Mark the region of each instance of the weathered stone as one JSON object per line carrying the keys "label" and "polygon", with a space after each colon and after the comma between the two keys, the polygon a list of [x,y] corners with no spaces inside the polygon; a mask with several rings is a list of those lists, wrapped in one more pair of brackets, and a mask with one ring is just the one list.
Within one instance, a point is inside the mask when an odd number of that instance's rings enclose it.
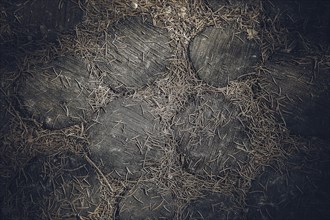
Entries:
{"label": "weathered stone", "polygon": [[17,0],[13,2],[11,1],[4,2],[4,6],[9,24],[11,29],[23,36],[26,35],[30,38],[40,39],[42,38],[51,41],[56,41],[57,37],[60,32],[73,32],[75,25],[82,21],[83,11],[79,6],[80,2],[78,1],[47,0],[43,1],[31,1]]}
{"label": "weathered stone", "polygon": [[[263,219],[267,220],[274,219],[311,219],[315,218],[322,219],[330,219],[330,201],[329,196],[330,192],[329,183],[330,180],[329,143],[313,139],[308,144],[310,148],[316,148],[307,152],[301,152],[290,155],[287,161],[284,161],[285,169],[277,170],[270,166],[263,171],[260,175],[256,177],[252,184],[251,188],[247,194],[246,205],[247,215],[247,219]],[[297,146],[298,149],[303,148],[302,146]]]}
{"label": "weathered stone", "polygon": [[183,210],[181,218],[183,220],[188,220],[192,219],[197,220],[215,220],[213,219],[222,220],[232,219],[235,220],[242,219],[242,214],[237,211],[238,210],[233,201],[234,199],[229,196],[219,193],[215,193],[205,192],[204,197],[193,201],[188,204]]}
{"label": "weathered stone", "polygon": [[97,178],[97,175],[84,159],[78,156],[69,154],[65,155],[60,155],[45,157],[42,156],[33,158],[17,175],[12,181],[6,192],[5,199],[1,201],[1,211],[4,219],[47,219],[51,218],[58,219],[65,219],[70,217],[74,217],[78,215],[87,218],[90,212],[96,210],[101,201],[101,195],[100,191],[101,185]]}
{"label": "weathered stone", "polygon": [[171,49],[169,43],[170,39],[165,29],[161,29],[154,26],[148,20],[144,21],[138,17],[128,17],[114,24],[105,35],[105,40],[104,44],[107,45],[107,53],[97,57],[95,62],[100,70],[105,73],[104,82],[109,85],[112,89],[117,90],[121,88],[127,89],[132,88],[140,88],[160,77],[164,74],[168,59],[171,55]]}
{"label": "weathered stone", "polygon": [[244,150],[248,147],[244,129],[238,118],[238,112],[233,105],[221,94],[203,94],[188,104],[185,111],[178,114],[175,120],[176,123],[174,128],[175,132],[175,137],[179,144],[178,149],[185,159],[185,167],[191,172],[209,176],[217,175],[227,169],[235,170],[239,168],[239,164],[243,163],[247,158],[247,154]]}
{"label": "weathered stone", "polygon": [[89,92],[87,90],[89,86],[89,75],[86,67],[83,62],[73,57],[59,57],[50,64],[41,67],[39,66],[32,68],[29,73],[33,76],[26,79],[19,88],[20,103],[22,111],[35,118],[39,121],[44,124],[45,127],[53,129],[58,129],[70,126],[81,122],[92,113],[88,101]]}
{"label": "weathered stone", "polygon": [[4,95],[3,95],[0,90],[0,136],[1,138],[1,134],[7,130],[7,126],[10,119],[10,116],[7,111],[9,107],[7,100],[6,100]]}
{"label": "weathered stone", "polygon": [[[12,106],[13,108],[13,105],[12,100],[15,93],[15,89],[14,87],[17,70],[16,65],[13,61],[13,59],[10,59],[11,63],[7,63],[5,56],[2,52],[1,43],[0,44],[0,98],[0,137],[1,139],[1,134],[7,133],[8,131],[9,126],[10,122],[13,118],[13,114],[9,112]],[[2,51],[5,53],[8,51]]]}
{"label": "weathered stone", "polygon": [[230,26],[218,28],[213,26],[207,28],[196,36],[189,45],[189,52],[192,63],[199,77],[208,84],[219,87],[223,87],[227,85],[229,81],[234,80],[238,77],[249,72],[255,66],[259,60],[259,49],[256,43],[252,40],[248,40],[246,33],[235,33],[237,32],[234,27]]}
{"label": "weathered stone", "polygon": [[[278,29],[284,29],[288,30],[283,37],[284,32],[282,34],[281,41],[286,40],[280,46],[279,50],[286,53],[298,54],[303,50],[307,50],[308,54],[311,50],[310,43],[317,45],[328,45],[330,42],[330,2],[321,0],[309,1],[297,1],[275,0],[263,1],[262,4],[263,7],[262,12],[267,18],[262,20],[265,22],[265,26],[272,26],[276,25]],[[309,46],[305,46],[308,41]],[[276,18],[276,23],[273,22]]]}
{"label": "weathered stone", "polygon": [[328,70],[320,68],[320,72],[313,72],[312,68],[307,68],[303,66],[294,65],[288,62],[290,58],[286,57],[285,61],[280,61],[276,64],[272,64],[267,67],[268,71],[262,76],[267,79],[268,83],[263,87],[269,92],[273,98],[275,108],[280,110],[288,128],[289,128],[291,132],[297,135],[308,136],[318,136],[324,138],[329,138],[330,130],[330,115],[328,110],[330,107],[330,75]]}
{"label": "weathered stone", "polygon": [[119,205],[119,215],[120,219],[134,220],[137,219],[174,219],[174,215],[175,207],[174,199],[170,192],[165,192],[161,189],[154,183],[145,183],[141,182],[130,191],[126,195]]}
{"label": "weathered stone", "polygon": [[248,1],[250,3],[251,0],[206,0],[206,2],[210,8],[214,11],[216,11],[222,7],[225,6],[229,7],[227,6],[235,5],[241,3],[245,3],[245,5]]}
{"label": "weathered stone", "polygon": [[159,123],[150,112],[147,103],[143,102],[138,102],[131,99],[122,98],[111,102],[105,109],[106,113],[102,115],[98,118],[98,123],[94,124],[89,130],[91,144],[90,151],[94,161],[100,162],[100,165],[106,173],[111,172],[114,177],[123,179],[128,178],[136,178],[140,176],[145,163],[155,161],[161,157],[162,153],[163,138],[159,127]]}

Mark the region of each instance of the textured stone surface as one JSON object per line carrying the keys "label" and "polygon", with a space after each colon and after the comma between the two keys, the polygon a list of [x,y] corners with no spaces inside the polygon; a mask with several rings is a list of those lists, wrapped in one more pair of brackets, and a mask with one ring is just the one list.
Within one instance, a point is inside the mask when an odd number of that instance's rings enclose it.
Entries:
{"label": "textured stone surface", "polygon": [[[285,163],[285,169],[279,170],[275,169],[270,166],[252,181],[251,187],[247,195],[246,203],[247,205],[247,219],[315,219],[330,219],[330,202],[329,195],[330,191],[329,184],[330,178],[329,143],[315,139],[308,142],[308,145],[312,145],[313,151],[296,153],[290,156]],[[304,147],[298,144],[298,148]]]}
{"label": "textured stone surface", "polygon": [[14,1],[4,0],[3,5],[5,9],[8,21],[10,23],[11,29],[28,37],[38,39],[42,38],[51,41],[57,40],[58,33],[62,32],[73,32],[76,24],[82,21],[83,12],[76,0],[70,1],[55,0],[33,1],[16,0]]}
{"label": "textured stone surface", "polygon": [[235,212],[235,206],[233,201],[234,199],[229,196],[219,193],[215,193],[205,192],[204,197],[190,202],[184,209],[181,218],[183,220],[188,220],[192,219],[197,220],[215,220],[213,219],[222,220],[232,219],[235,220],[242,219],[242,213]]}
{"label": "textured stone surface", "polygon": [[216,11],[223,6],[228,6],[230,5],[239,3],[243,1],[244,0],[205,0],[208,6],[214,11]]}
{"label": "textured stone surface", "polygon": [[237,116],[237,111],[231,103],[221,94],[212,95],[210,94],[205,94],[191,101],[183,112],[179,113],[175,120],[175,137],[179,144],[178,149],[185,159],[185,167],[191,172],[209,176],[217,175],[227,169],[236,170],[239,166],[238,164],[245,162],[247,155],[243,149],[248,148],[244,129]]}
{"label": "textured stone surface", "polygon": [[268,70],[264,76],[269,83],[263,87],[274,97],[274,108],[279,108],[286,123],[291,132],[298,135],[307,136],[318,136],[324,138],[329,138],[330,130],[330,115],[328,110],[330,107],[330,74],[329,70],[320,68],[320,72],[311,69],[310,67],[289,64],[289,57],[283,61],[278,61],[272,64],[267,67]]}
{"label": "textured stone surface", "polygon": [[7,126],[10,119],[10,116],[8,112],[7,111],[9,106],[5,96],[0,92],[0,136],[1,138],[1,134],[7,130]]}
{"label": "textured stone surface", "polygon": [[78,156],[69,154],[71,155],[60,155],[45,157],[35,157],[20,171],[10,184],[6,191],[5,200],[1,201],[1,210],[3,219],[38,219],[42,216],[46,219],[51,217],[57,219],[69,219],[69,217],[74,217],[78,214],[81,216],[87,217],[89,213],[94,211],[100,203],[101,197],[100,191],[101,184],[97,179],[97,175],[91,167],[83,159]]}
{"label": "textured stone surface", "polygon": [[165,74],[165,68],[168,63],[167,59],[171,56],[171,50],[168,42],[170,41],[168,34],[164,29],[156,28],[148,21],[142,21],[142,18],[138,17],[128,17],[114,24],[106,34],[104,44],[107,45],[107,53],[97,57],[96,59],[96,63],[99,69],[105,73],[104,82],[109,85],[112,89],[117,90],[121,88],[127,89],[134,88],[139,88],[144,86]]}
{"label": "textured stone surface", "polygon": [[42,67],[38,66],[30,70],[31,77],[27,77],[26,81],[23,82],[18,91],[20,99],[21,110],[31,116],[35,118],[40,122],[44,124],[45,127],[53,129],[58,129],[70,126],[81,122],[91,113],[91,109],[88,103],[88,98],[89,92],[87,91],[89,84],[89,75],[86,67],[83,62],[73,57],[59,57],[50,64],[46,64]]}
{"label": "textured stone surface", "polygon": [[208,27],[196,36],[191,42],[189,46],[189,54],[193,65],[199,77],[208,84],[219,87],[223,87],[227,85],[229,81],[233,80],[242,75],[248,73],[259,60],[259,49],[256,43],[252,40],[247,40],[247,35],[243,33],[237,34],[235,28],[230,26],[219,28],[211,26],[213,27]]}
{"label": "textured stone surface", "polygon": [[164,144],[158,121],[150,114],[148,105],[144,102],[138,102],[131,99],[120,98],[110,103],[105,109],[106,113],[102,114],[98,119],[98,123],[94,124],[89,130],[91,144],[90,148],[92,156],[97,163],[98,161],[105,173],[111,172],[114,177],[123,179],[130,178],[136,178],[141,175],[144,164],[155,161],[162,156],[161,146]]}
{"label": "textured stone surface", "polygon": [[119,206],[120,209],[119,212],[120,219],[134,220],[137,219],[174,219],[175,204],[173,200],[174,200],[170,192],[165,192],[159,188],[156,184],[150,183],[140,183],[132,189],[124,198],[120,203]]}

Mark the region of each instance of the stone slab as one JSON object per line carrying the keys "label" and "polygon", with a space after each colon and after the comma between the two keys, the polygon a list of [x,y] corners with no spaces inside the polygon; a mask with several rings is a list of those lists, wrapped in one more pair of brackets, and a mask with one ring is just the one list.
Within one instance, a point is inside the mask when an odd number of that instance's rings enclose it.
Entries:
{"label": "stone slab", "polygon": [[189,53],[193,66],[197,73],[200,79],[213,86],[220,87],[226,86],[231,80],[235,80],[240,76],[248,73],[253,70],[253,66],[255,66],[259,60],[260,54],[258,45],[252,40],[248,40],[246,33],[238,33],[233,26],[227,25],[229,26],[218,28],[214,26],[207,27],[192,40],[189,46]]}
{"label": "stone slab", "polygon": [[31,116],[43,124],[46,128],[53,129],[58,129],[68,127],[82,122],[91,115],[91,107],[89,106],[88,99],[89,92],[88,91],[90,85],[89,82],[90,80],[86,65],[81,61],[74,57],[59,57],[51,63],[43,66],[36,66],[32,69],[29,70],[30,76],[23,80],[18,92],[20,103],[20,108],[24,115],[25,114]]}
{"label": "stone slab", "polygon": [[3,95],[1,91],[0,92],[0,138],[3,132],[4,134],[7,130],[9,121],[10,121],[11,116],[8,112],[7,109],[8,111],[9,106],[5,96]]}
{"label": "stone slab", "polygon": [[237,220],[242,219],[242,213],[237,212],[234,208],[235,208],[234,199],[229,196],[219,193],[205,192],[203,198],[197,199],[190,202],[186,205],[183,211],[181,219],[184,220],[196,219],[200,220],[204,219],[207,220],[211,220],[215,219],[220,220],[225,220],[230,219]]}
{"label": "stone slab", "polygon": [[290,58],[288,58],[283,62],[279,61],[267,66],[268,71],[263,75],[269,83],[264,87],[273,98],[274,103],[273,107],[277,110],[281,110],[282,114],[287,126],[293,134],[304,136],[317,136],[323,138],[329,138],[330,130],[330,115],[328,110],[330,106],[330,74],[329,70],[320,68],[320,73],[315,72],[309,67],[301,65],[293,65],[287,62]]}
{"label": "stone slab", "polygon": [[91,155],[94,161],[98,162],[104,172],[107,173],[111,172],[115,178],[125,179],[127,178],[131,179],[138,178],[143,172],[144,164],[157,160],[162,156],[162,152],[161,148],[164,140],[159,127],[159,122],[151,113],[147,103],[135,101],[130,98],[121,98],[111,102],[105,109],[106,112],[98,117],[98,123],[96,123],[89,128],[89,134],[91,143],[90,146]]}
{"label": "stone slab", "polygon": [[47,219],[51,218],[56,219],[67,219],[79,216],[86,217],[97,208],[101,201],[101,196],[100,189],[101,185],[94,170],[88,164],[85,160],[78,156],[70,154],[61,154],[54,156],[39,156],[32,159],[24,168],[20,170],[16,177],[12,180],[6,192],[5,200],[1,201],[1,213],[4,219]]}
{"label": "stone slab", "polygon": [[[330,179],[329,147],[329,143],[315,139],[308,142],[309,148],[317,148],[309,152],[301,152],[292,154],[285,162],[285,169],[280,170],[275,169],[271,166],[267,167],[262,173],[253,180],[245,202],[247,205],[247,219],[311,219],[315,218],[322,219],[326,219],[330,218],[330,201],[329,197],[330,191],[329,185]],[[298,145],[298,149],[303,147]]]}
{"label": "stone slab", "polygon": [[140,17],[128,17],[117,22],[111,27],[110,27],[105,36],[105,43],[107,52],[97,57],[95,63],[102,72],[105,73],[104,82],[114,90],[127,89],[132,88],[134,89],[142,87],[164,75],[168,61],[171,56],[171,49],[169,43],[170,40],[169,35],[166,30],[153,26],[149,20],[144,20]]}
{"label": "stone slab", "polygon": [[82,21],[83,13],[79,1],[74,0],[72,1],[52,0],[34,1],[14,0],[16,1],[4,1],[4,6],[7,18],[12,30],[24,36],[25,34],[30,39],[46,39],[53,42],[56,41],[59,33],[69,32],[74,33],[74,28],[78,23]]}
{"label": "stone slab", "polygon": [[208,176],[216,176],[226,169],[234,170],[239,168],[239,164],[243,163],[247,158],[247,153],[240,149],[247,147],[247,138],[243,127],[238,118],[238,110],[221,94],[204,94],[199,97],[197,97],[188,104],[185,110],[177,115],[175,119],[175,124],[173,128],[175,131],[175,138],[178,143],[178,151],[185,159],[184,167],[190,172]]}
{"label": "stone slab", "polygon": [[160,187],[153,183],[145,183],[141,182],[130,191],[126,195],[119,205],[119,215],[120,219],[134,220],[137,219],[174,219],[174,215],[175,207],[174,199],[170,192],[165,192],[159,188]]}

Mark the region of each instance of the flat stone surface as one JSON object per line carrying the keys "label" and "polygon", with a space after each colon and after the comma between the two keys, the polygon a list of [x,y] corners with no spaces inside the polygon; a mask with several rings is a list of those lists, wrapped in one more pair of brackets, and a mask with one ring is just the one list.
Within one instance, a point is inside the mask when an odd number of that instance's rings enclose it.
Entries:
{"label": "flat stone surface", "polygon": [[[329,196],[330,190],[329,186],[330,176],[329,147],[329,143],[314,139],[307,144],[320,149],[306,153],[301,152],[291,155],[285,163],[285,168],[280,171],[275,169],[270,166],[266,168],[263,172],[252,181],[251,188],[247,194],[247,199],[245,203],[247,204],[247,219],[311,219],[315,218],[320,219],[330,219],[330,201]],[[297,148],[303,148],[298,145]]]}
{"label": "flat stone surface", "polygon": [[51,63],[41,67],[39,66],[30,70],[31,77],[27,77],[19,88],[20,105],[22,112],[33,117],[43,124],[46,128],[57,129],[68,127],[80,123],[91,114],[91,109],[88,102],[89,75],[86,67],[83,62],[73,57],[59,57]]}
{"label": "flat stone surface", "polygon": [[97,57],[95,62],[100,70],[105,73],[104,82],[109,85],[112,89],[116,90],[142,87],[164,75],[168,60],[171,56],[171,49],[169,43],[170,40],[169,35],[165,30],[156,27],[148,20],[144,21],[139,17],[128,17],[114,24],[105,35],[105,44],[107,48],[107,52]]}
{"label": "flat stone surface", "polygon": [[188,171],[208,176],[218,175],[223,171],[229,169],[234,170],[239,168],[239,163],[243,163],[247,158],[247,154],[242,149],[248,148],[244,129],[237,116],[238,112],[233,105],[220,94],[203,94],[190,102],[184,111],[178,114],[175,119],[175,138],[179,144],[178,151],[185,157],[185,167]]}
{"label": "flat stone surface", "polygon": [[242,219],[242,213],[235,212],[235,206],[233,201],[234,199],[229,196],[219,193],[215,193],[205,192],[204,197],[190,202],[183,210],[181,220],[188,220],[192,219],[197,220],[211,220],[215,219],[220,220],[224,220],[231,219],[235,220]]}
{"label": "flat stone surface", "polygon": [[280,109],[287,126],[291,132],[297,135],[308,136],[317,136],[323,138],[329,138],[330,130],[330,115],[328,110],[330,107],[330,77],[329,70],[320,68],[320,73],[313,72],[310,67],[288,64],[287,61],[289,58],[283,62],[279,61],[278,63],[267,66],[268,71],[266,72],[264,76],[269,83],[263,87],[274,97],[274,102],[273,106]]}
{"label": "flat stone surface", "polygon": [[89,213],[94,211],[101,202],[100,183],[97,179],[97,175],[93,169],[89,166],[85,160],[75,155],[67,154],[69,155],[60,155],[45,157],[42,156],[33,158],[17,175],[12,181],[7,190],[3,201],[1,201],[1,212],[3,219],[39,219],[43,218],[66,219],[72,218],[78,215],[88,217]]}
{"label": "flat stone surface", "polygon": [[162,156],[162,152],[161,148],[164,140],[159,127],[159,123],[149,111],[148,103],[135,101],[131,99],[120,98],[111,102],[105,109],[105,113],[100,115],[98,122],[89,128],[89,133],[91,142],[90,149],[93,160],[99,163],[102,169],[105,173],[111,172],[114,177],[122,179],[131,178],[137,178],[141,175],[144,164],[157,160]]}
{"label": "flat stone surface", "polygon": [[47,0],[41,1],[32,1],[16,0],[13,2],[9,0],[10,4],[4,2],[4,5],[8,21],[10,24],[12,29],[31,38],[41,39],[42,38],[51,41],[56,41],[57,37],[60,32],[74,32],[75,25],[82,21],[83,15],[83,11],[79,5],[78,1]]}
{"label": "flat stone surface", "polygon": [[[0,136],[8,132],[9,132],[9,125],[12,119],[13,119],[13,115],[10,112],[10,106],[14,104],[12,104],[12,99],[14,95],[15,91],[14,85],[15,81],[15,73],[17,73],[16,65],[13,61],[13,59],[11,59],[11,63],[7,65],[1,65],[7,62],[6,61],[2,56],[2,51],[0,54]],[[0,47],[0,52],[1,50],[1,45]],[[6,52],[8,51],[3,51]],[[4,63],[1,62],[3,61]]]}
{"label": "flat stone surface", "polygon": [[235,28],[230,26],[219,28],[212,26],[206,28],[195,37],[191,42],[189,46],[189,54],[193,65],[200,79],[211,85],[219,87],[227,86],[229,81],[234,80],[238,77],[249,72],[252,68],[259,60],[259,49],[256,43],[252,40],[247,40],[247,35],[243,33],[237,34]]}
{"label": "flat stone surface", "polygon": [[219,9],[223,6],[227,6],[227,7],[231,5],[233,5],[244,2],[247,2],[247,0],[205,0],[207,4],[213,11],[217,11]]}
{"label": "flat stone surface", "polygon": [[174,219],[175,204],[174,199],[170,192],[165,192],[159,188],[156,184],[152,183],[145,183],[141,182],[130,191],[126,195],[119,205],[119,215],[120,219],[129,219],[133,220],[138,219]]}
{"label": "flat stone surface", "polygon": [[6,97],[0,92],[0,136],[1,138],[1,134],[7,130],[7,126],[10,120],[11,116],[7,111],[9,107],[7,100],[5,99]]}

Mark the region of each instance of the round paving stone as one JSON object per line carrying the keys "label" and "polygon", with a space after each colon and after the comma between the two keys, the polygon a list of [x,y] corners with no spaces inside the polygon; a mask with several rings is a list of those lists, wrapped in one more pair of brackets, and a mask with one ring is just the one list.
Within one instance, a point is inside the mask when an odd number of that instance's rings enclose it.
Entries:
{"label": "round paving stone", "polygon": [[162,156],[162,146],[164,142],[163,136],[159,127],[159,123],[150,112],[147,103],[143,102],[138,102],[131,99],[120,98],[110,103],[105,109],[106,113],[101,115],[98,119],[98,123],[94,124],[89,130],[91,144],[90,149],[93,160],[99,163],[105,173],[111,172],[114,177],[122,179],[139,177],[144,166],[149,163],[158,159]]}
{"label": "round paving stone", "polygon": [[115,23],[106,34],[104,44],[107,44],[107,53],[97,57],[95,62],[99,69],[105,73],[104,82],[110,86],[114,90],[133,88],[139,88],[144,86],[163,76],[171,54],[171,49],[169,43],[170,40],[169,35],[166,30],[153,26],[151,22],[147,20],[143,21],[143,19],[139,17],[129,17]]}
{"label": "round paving stone", "polygon": [[91,109],[88,102],[89,75],[86,67],[83,62],[73,57],[59,57],[51,63],[43,66],[37,66],[30,70],[31,77],[27,77],[20,87],[18,92],[20,99],[21,110],[25,113],[35,118],[47,128],[54,129],[58,129],[71,126],[80,123],[91,114]]}
{"label": "round paving stone", "polygon": [[239,120],[237,111],[233,105],[221,94],[204,94],[191,101],[184,111],[176,115],[174,128],[175,132],[175,137],[179,145],[178,150],[184,158],[185,162],[184,166],[188,171],[202,175],[211,176],[218,175],[226,169],[234,170],[239,168],[239,164],[242,164],[247,158],[247,154],[243,148],[248,148],[247,143],[247,138],[242,125]]}
{"label": "round paving stone", "polygon": [[174,201],[173,197],[170,192],[165,192],[160,189],[156,184],[150,183],[140,183],[130,191],[126,195],[119,205],[119,215],[120,219],[134,220],[137,219],[174,219],[174,214],[175,208]]}
{"label": "round paving stone", "polygon": [[229,81],[234,80],[238,77],[251,71],[253,66],[256,65],[259,60],[259,46],[252,40],[248,40],[246,34],[242,33],[236,33],[235,28],[230,26],[219,28],[212,26],[213,27],[208,27],[196,36],[189,45],[189,52],[192,63],[200,79],[213,86],[222,87],[227,86]]}

